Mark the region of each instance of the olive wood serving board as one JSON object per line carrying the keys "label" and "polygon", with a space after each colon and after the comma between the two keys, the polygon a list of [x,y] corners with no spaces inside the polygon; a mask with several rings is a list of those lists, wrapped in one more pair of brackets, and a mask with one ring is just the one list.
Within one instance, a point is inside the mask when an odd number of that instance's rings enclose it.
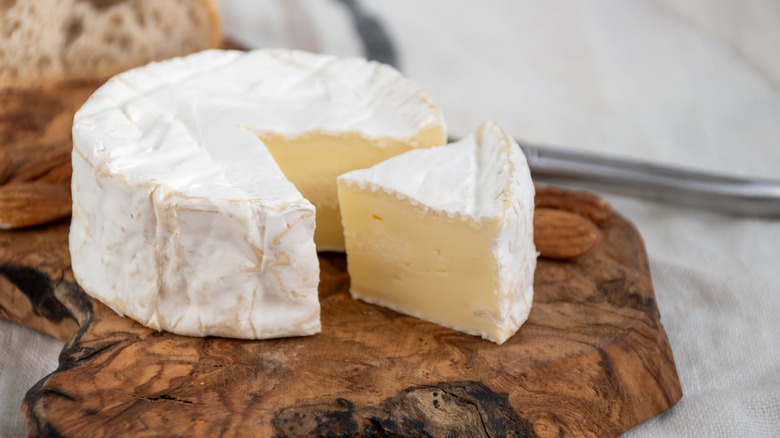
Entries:
{"label": "olive wood serving board", "polygon": [[73,280],[67,249],[67,220],[45,227],[0,233],[0,294],[4,317],[24,306],[29,317],[35,315],[38,328],[62,337],[79,327],[61,352],[59,368],[30,389],[21,405],[30,435],[231,436],[615,436],[672,407],[682,396],[672,352],[660,320],[643,243],[633,224],[616,214],[600,226],[602,241],[595,251],[574,261],[539,260],[536,272],[534,304],[528,321],[502,346],[350,298],[349,279],[343,254],[320,254],[321,279],[322,333],[314,336],[259,341],[185,337],[148,329],[87,296]]}

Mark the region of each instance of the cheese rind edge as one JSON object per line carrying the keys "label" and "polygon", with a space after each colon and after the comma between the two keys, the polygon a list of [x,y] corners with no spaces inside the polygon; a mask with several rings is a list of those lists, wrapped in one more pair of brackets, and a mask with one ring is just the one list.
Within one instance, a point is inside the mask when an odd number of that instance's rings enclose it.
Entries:
{"label": "cheese rind edge", "polygon": [[99,88],[75,116],[73,131],[73,215],[69,240],[74,276],[85,291],[121,314],[125,314],[150,327],[193,336],[209,335],[256,339],[313,334],[321,330],[317,294],[319,267],[314,241],[315,207],[288,181],[257,133],[265,132],[292,138],[311,132],[334,136],[355,132],[368,141],[406,141],[431,128],[445,138],[442,116],[421,88],[390,67],[360,59],[346,59],[286,50],[268,50],[252,52],[210,51],[156,63],[120,74]]}

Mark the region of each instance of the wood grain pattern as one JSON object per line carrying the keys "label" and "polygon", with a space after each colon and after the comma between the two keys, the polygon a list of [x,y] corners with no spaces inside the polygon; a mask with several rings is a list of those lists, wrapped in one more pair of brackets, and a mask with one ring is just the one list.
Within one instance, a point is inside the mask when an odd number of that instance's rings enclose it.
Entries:
{"label": "wood grain pattern", "polygon": [[[65,280],[73,281],[67,245],[69,219],[63,219],[50,224],[9,231],[0,230],[0,317],[38,330],[63,340],[70,339],[78,328],[76,320],[55,298],[54,291]],[[23,88],[0,88],[0,159],[4,161],[2,182],[16,178],[26,179],[35,164],[46,157],[68,154],[72,146],[71,127],[75,112],[103,81],[75,81],[39,87]]]}
{"label": "wood grain pattern", "polygon": [[71,127],[75,113],[92,93],[101,85],[103,81],[77,81],[32,88],[0,88],[0,145],[17,168],[21,168],[28,164],[49,154],[71,150]]}
{"label": "wood grain pattern", "polygon": [[70,219],[66,218],[51,224],[11,231],[0,231],[0,317],[34,329],[66,341],[75,334],[79,327],[76,319],[64,305],[57,299],[55,291],[75,282],[70,266],[70,256],[68,250],[68,235]]}
{"label": "wood grain pattern", "polygon": [[[73,279],[67,245],[69,220],[64,219],[42,226],[0,232],[0,316],[68,341],[61,355],[59,369],[29,390],[22,406],[31,436],[171,435],[284,436],[614,436],[673,406],[682,395],[672,354],[658,314],[644,248],[638,233],[623,217],[599,215],[601,240],[596,250],[574,261],[540,260],[536,272],[534,306],[529,320],[514,337],[501,346],[349,298],[344,255],[321,254],[321,293],[323,333],[312,337],[259,341],[183,337],[151,330],[118,315],[84,294]],[[69,150],[72,116],[100,81],[64,84],[40,89],[0,90],[0,181],[46,156]],[[604,213],[589,197],[576,204],[577,211]],[[549,206],[560,208],[554,195]]]}
{"label": "wood grain pattern", "polygon": [[672,353],[659,319],[643,244],[634,227],[617,214],[600,226],[603,241],[595,251],[575,261],[540,260],[536,273],[534,305],[528,322],[502,346],[349,298],[345,258],[338,254],[321,254],[321,294],[323,332],[317,336],[259,341],[184,337],[147,329],[86,296],[65,273],[53,291],[82,327],[61,353],[59,369],[29,391],[22,406],[32,436],[128,435],[337,436],[615,436],[673,406],[681,395]]}

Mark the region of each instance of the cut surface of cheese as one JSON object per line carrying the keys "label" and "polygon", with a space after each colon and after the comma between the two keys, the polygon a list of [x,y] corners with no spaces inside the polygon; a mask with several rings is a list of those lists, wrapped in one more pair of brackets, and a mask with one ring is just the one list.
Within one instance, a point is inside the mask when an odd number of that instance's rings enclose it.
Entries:
{"label": "cut surface of cheese", "polygon": [[386,159],[413,149],[446,144],[446,135],[441,125],[434,125],[421,130],[411,138],[401,140],[389,138],[371,139],[354,132],[345,133],[337,135],[314,132],[291,138],[277,134],[265,132],[258,135],[270,152],[288,180],[292,182],[305,198],[309,200],[315,205],[317,212],[314,238],[318,251],[344,251],[344,238],[337,193],[336,179],[339,175],[352,170],[370,167]]}
{"label": "cut surface of cheese", "polygon": [[[336,199],[335,172],[415,147],[431,146],[445,137],[440,113],[421,88],[390,67],[359,59],[344,59],[295,51],[270,50],[253,52],[209,51],[148,65],[117,75],[96,91],[76,115],[73,130],[73,212],[70,235],[72,266],[77,281],[88,294],[149,327],[186,335],[209,335],[256,339],[314,334],[320,330],[318,292],[319,268],[314,239],[315,223],[322,216],[315,206]],[[322,237],[338,248],[338,239]]]}
{"label": "cut surface of cheese", "polygon": [[348,267],[353,297],[467,333],[480,336],[500,344],[513,335],[528,317],[533,299],[533,278],[537,255],[533,241],[534,189],[526,159],[517,145],[496,122],[487,121],[473,134],[456,143],[436,148],[411,151],[387,160],[369,169],[356,170],[340,176],[338,193],[345,231]]}

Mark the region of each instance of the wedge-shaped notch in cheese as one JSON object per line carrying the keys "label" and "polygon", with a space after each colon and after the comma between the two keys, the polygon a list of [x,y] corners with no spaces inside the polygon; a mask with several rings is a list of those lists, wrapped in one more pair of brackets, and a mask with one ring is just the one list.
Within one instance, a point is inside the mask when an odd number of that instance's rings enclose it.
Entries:
{"label": "wedge-shaped notch in cheese", "polygon": [[[319,268],[314,238],[316,225],[337,223],[336,175],[354,166],[364,166],[409,149],[445,142],[441,115],[422,90],[389,67],[359,59],[342,59],[293,51],[255,51],[210,51],[153,64],[117,75],[100,88],[76,114],[73,130],[73,214],[69,238],[74,275],[85,291],[110,307],[150,327],[186,335],[211,335],[255,339],[314,334],[320,331],[318,294]],[[343,246],[341,228],[325,225],[327,249]]]}
{"label": "wedge-shaped notch in cheese", "polygon": [[339,197],[345,231],[348,267],[353,297],[467,333],[480,336],[500,344],[512,336],[527,319],[533,299],[533,279],[537,256],[533,241],[534,189],[526,159],[518,146],[498,124],[489,121],[482,124],[475,133],[456,143],[436,148],[412,151],[387,160],[371,168],[349,172],[339,177]]}

